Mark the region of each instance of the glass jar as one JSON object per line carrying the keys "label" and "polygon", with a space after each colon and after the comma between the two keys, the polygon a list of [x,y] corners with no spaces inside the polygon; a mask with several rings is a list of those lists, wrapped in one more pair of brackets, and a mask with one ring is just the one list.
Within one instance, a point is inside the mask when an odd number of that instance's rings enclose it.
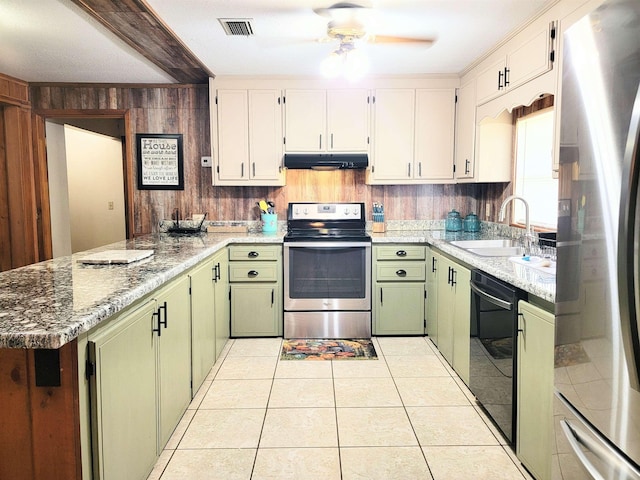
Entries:
{"label": "glass jar", "polygon": [[449,212],[445,221],[445,230],[451,232],[458,232],[462,230],[462,219],[459,212],[458,213],[455,209]]}
{"label": "glass jar", "polygon": [[465,218],[463,224],[465,232],[480,232],[480,223],[479,219],[475,213],[469,213]]}

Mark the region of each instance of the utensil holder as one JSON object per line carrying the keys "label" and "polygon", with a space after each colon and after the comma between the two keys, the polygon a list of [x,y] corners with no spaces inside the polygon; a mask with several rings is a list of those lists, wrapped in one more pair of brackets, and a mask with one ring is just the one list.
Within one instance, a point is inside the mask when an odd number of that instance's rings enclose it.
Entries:
{"label": "utensil holder", "polygon": [[384,233],[385,231],[385,222],[373,222],[372,229],[373,232],[376,233]]}
{"label": "utensil holder", "polygon": [[262,227],[262,233],[277,233],[277,214],[261,213]]}

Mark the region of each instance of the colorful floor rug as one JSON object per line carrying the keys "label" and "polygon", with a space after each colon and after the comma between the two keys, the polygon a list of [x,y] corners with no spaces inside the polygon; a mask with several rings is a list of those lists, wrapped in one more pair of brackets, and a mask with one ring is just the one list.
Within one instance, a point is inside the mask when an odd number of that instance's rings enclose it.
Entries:
{"label": "colorful floor rug", "polygon": [[344,339],[334,340],[312,339],[284,339],[283,344],[281,358],[283,360],[340,360],[347,359],[370,360],[377,360],[377,356],[372,341],[365,339]]}

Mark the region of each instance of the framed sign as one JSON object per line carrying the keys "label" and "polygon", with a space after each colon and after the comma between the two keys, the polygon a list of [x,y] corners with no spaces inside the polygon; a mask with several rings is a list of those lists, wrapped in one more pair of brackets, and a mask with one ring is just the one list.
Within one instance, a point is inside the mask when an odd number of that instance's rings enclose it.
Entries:
{"label": "framed sign", "polygon": [[173,190],[184,190],[183,155],[183,145],[182,134],[136,134],[137,152],[138,189]]}

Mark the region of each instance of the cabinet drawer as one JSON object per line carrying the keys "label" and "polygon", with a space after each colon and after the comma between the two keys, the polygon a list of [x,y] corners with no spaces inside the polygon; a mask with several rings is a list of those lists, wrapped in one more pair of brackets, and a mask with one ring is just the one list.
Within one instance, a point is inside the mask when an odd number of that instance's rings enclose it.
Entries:
{"label": "cabinet drawer", "polygon": [[413,245],[390,245],[388,246],[380,246],[375,248],[377,260],[402,260],[406,259],[413,260],[425,260],[426,250],[425,246]]}
{"label": "cabinet drawer", "polygon": [[241,261],[245,260],[258,261],[274,261],[280,259],[282,248],[280,245],[257,245],[253,244],[251,245],[231,245],[229,248],[229,257],[230,261]]}
{"label": "cabinet drawer", "polygon": [[376,266],[377,280],[378,282],[389,281],[407,281],[411,282],[420,281],[425,281],[425,263],[416,261],[417,262],[388,262],[378,263]]}
{"label": "cabinet drawer", "polygon": [[233,262],[229,264],[229,277],[231,282],[276,282],[279,278],[278,272],[279,268],[279,262],[265,263],[259,263],[252,261],[250,262]]}

